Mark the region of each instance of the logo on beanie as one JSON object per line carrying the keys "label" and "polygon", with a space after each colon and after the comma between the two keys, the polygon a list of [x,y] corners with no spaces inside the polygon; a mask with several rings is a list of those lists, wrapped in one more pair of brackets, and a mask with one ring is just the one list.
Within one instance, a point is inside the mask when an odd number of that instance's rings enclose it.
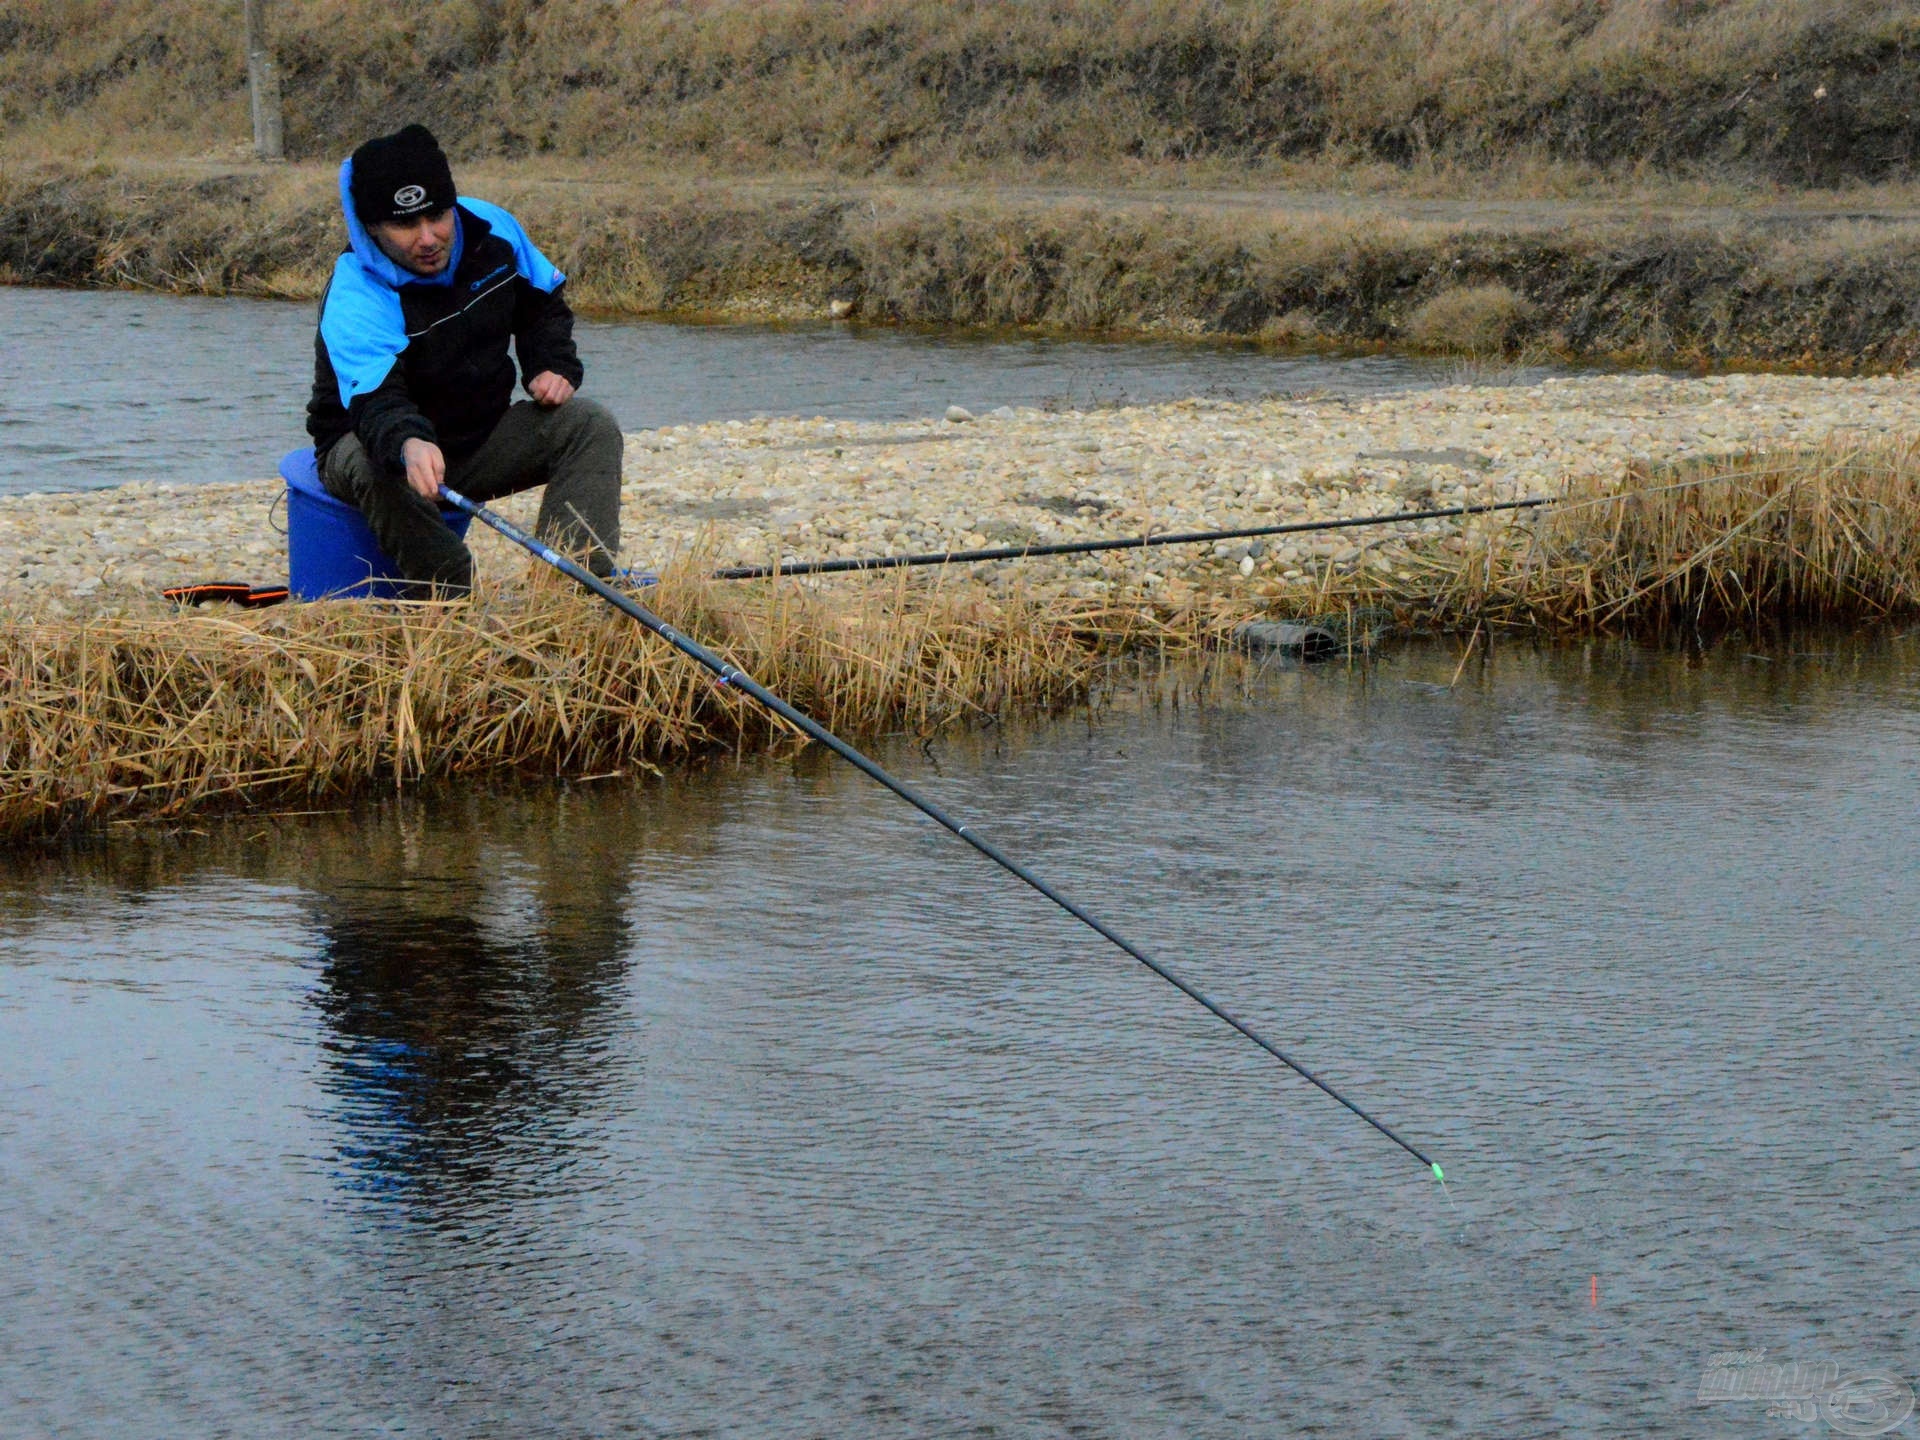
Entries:
{"label": "logo on beanie", "polygon": [[411,209],[421,204],[426,198],[426,191],[421,185],[405,185],[395,192],[393,198],[396,208],[403,210]]}

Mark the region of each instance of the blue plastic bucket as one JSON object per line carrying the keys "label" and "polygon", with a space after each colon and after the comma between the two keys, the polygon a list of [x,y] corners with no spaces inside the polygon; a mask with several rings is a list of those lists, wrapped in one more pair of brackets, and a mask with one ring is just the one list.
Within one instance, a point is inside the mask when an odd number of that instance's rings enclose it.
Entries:
{"label": "blue plastic bucket", "polygon": [[[337,596],[398,599],[407,592],[392,560],[382,551],[357,508],[332,496],[322,485],[313,448],[306,447],[286,455],[278,468],[287,485],[287,528],[290,592],[296,599],[311,600]],[[455,534],[464,538],[471,518],[465,511],[442,508],[442,517]]]}

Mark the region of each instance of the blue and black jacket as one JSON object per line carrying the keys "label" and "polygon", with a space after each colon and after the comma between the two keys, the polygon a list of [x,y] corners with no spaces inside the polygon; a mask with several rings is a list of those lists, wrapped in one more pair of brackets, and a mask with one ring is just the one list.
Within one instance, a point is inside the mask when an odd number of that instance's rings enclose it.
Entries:
{"label": "blue and black jacket", "polygon": [[572,337],[573,315],[560,293],[566,277],[533,245],[511,213],[468,196],[457,199],[455,231],[447,269],[430,279],[414,276],[381,251],[353,210],[350,160],[341,167],[340,190],[351,247],[338,258],[320,307],[314,386],[306,425],[322,458],[343,435],[355,433],[374,462],[395,475],[404,471],[402,446],[409,437],[431,440],[452,460],[477,451],[511,403],[516,377],[508,346],[511,342],[523,381],[549,369],[578,387],[584,374]]}

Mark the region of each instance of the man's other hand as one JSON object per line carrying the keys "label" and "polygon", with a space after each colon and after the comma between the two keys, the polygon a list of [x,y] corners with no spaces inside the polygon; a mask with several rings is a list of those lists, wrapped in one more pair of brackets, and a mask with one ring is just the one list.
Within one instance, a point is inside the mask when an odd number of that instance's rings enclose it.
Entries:
{"label": "man's other hand", "polygon": [[403,444],[402,453],[406,468],[406,478],[409,485],[416,493],[431,500],[437,500],[445,474],[445,461],[441,449],[432,442],[416,437],[407,439]]}
{"label": "man's other hand", "polygon": [[567,402],[576,393],[573,384],[555,372],[543,371],[531,378],[526,385],[529,396],[540,406],[550,408],[557,407]]}

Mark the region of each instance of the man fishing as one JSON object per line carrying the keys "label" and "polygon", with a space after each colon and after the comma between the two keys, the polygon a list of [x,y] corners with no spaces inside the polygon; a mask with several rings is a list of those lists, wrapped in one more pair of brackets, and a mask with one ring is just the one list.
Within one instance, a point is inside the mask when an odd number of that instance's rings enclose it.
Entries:
{"label": "man fishing", "polygon": [[[505,209],[456,194],[447,157],[426,127],[410,125],[361,145],[341,167],[340,188],[350,246],[338,259],[321,306],[308,423],[326,490],[358,508],[402,577],[431,595],[462,596],[472,585],[472,554],[441,518],[437,500],[443,483],[481,501],[545,484],[536,530],[550,546],[581,556],[595,575],[611,575],[617,550],[622,434],[606,409],[576,393],[584,374],[572,337],[573,316],[561,293],[565,280]],[[515,367],[510,342],[528,399],[514,402]]]}

